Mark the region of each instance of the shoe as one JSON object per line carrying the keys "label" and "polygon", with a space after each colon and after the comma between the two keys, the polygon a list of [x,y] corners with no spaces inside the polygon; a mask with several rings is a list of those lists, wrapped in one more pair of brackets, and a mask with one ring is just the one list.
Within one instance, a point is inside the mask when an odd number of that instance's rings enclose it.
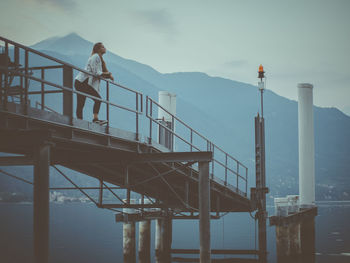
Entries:
{"label": "shoe", "polygon": [[96,118],[95,118],[91,121],[94,123],[102,125],[103,124],[107,123],[107,121],[105,120],[100,120]]}
{"label": "shoe", "polygon": [[95,123],[103,122],[103,121],[96,118],[95,118],[91,121]]}

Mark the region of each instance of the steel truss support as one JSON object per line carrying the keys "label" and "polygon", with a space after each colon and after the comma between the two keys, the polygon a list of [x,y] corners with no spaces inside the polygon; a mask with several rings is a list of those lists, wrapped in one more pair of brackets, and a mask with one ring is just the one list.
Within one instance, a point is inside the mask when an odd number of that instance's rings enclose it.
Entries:
{"label": "steel truss support", "polygon": [[211,261],[210,236],[210,190],[209,167],[209,162],[199,162],[199,222],[200,244],[200,263],[210,263]]}
{"label": "steel truss support", "polygon": [[33,224],[34,246],[34,258],[36,263],[47,263],[49,258],[49,178],[50,156],[50,145],[46,144],[42,144],[35,152],[34,177],[34,189],[33,193],[34,197],[34,209],[33,218],[34,226]]}

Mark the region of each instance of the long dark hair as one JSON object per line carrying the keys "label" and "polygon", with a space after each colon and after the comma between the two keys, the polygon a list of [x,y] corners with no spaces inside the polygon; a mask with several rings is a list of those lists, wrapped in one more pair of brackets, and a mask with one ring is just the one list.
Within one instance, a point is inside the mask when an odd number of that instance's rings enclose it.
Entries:
{"label": "long dark hair", "polygon": [[[95,43],[92,50],[91,57],[94,54],[98,53],[103,44],[101,43],[103,42],[97,42],[99,43]],[[108,72],[108,68],[107,70],[106,64],[102,56],[102,55],[99,54],[100,58],[102,62],[102,71],[104,72]]]}

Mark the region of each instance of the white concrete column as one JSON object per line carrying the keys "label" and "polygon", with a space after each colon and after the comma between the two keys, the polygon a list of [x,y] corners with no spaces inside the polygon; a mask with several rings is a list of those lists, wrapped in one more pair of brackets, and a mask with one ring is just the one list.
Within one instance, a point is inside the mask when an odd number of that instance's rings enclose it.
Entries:
{"label": "white concrete column", "polygon": [[299,142],[299,186],[300,204],[302,207],[306,207],[315,205],[315,174],[314,147],[314,130],[313,107],[313,85],[306,83],[298,84],[298,120]]}
{"label": "white concrete column", "polygon": [[[176,116],[176,94],[171,93],[166,91],[159,91],[159,104],[162,108],[158,108],[158,118],[161,124],[168,128],[174,132],[175,132],[175,120],[172,116],[172,115]],[[158,135],[159,143],[163,145],[169,149],[173,151],[174,149],[174,135],[168,130],[161,126],[159,126],[158,129]]]}
{"label": "white concrete column", "polygon": [[[124,263],[135,263],[136,261],[136,247],[135,226],[135,221],[127,221],[123,223],[123,251]],[[133,214],[137,213],[137,209],[127,208],[123,208],[123,212],[127,214]],[[136,199],[130,199],[130,204],[136,204]],[[128,200],[124,199],[122,200],[125,202]]]}
{"label": "white concrete column", "polygon": [[162,237],[161,233],[162,225],[162,219],[156,219],[155,222],[155,261],[156,263],[160,263],[161,262],[161,258],[162,242]]}
{"label": "white concrete column", "polygon": [[[139,259],[139,263],[147,263],[151,262],[150,255],[151,235],[151,221],[149,220],[139,221],[139,242],[138,251]],[[148,199],[144,199],[144,204],[149,204],[152,202]],[[138,203],[142,204],[142,199],[140,199]],[[145,211],[150,211],[147,209],[145,209]]]}

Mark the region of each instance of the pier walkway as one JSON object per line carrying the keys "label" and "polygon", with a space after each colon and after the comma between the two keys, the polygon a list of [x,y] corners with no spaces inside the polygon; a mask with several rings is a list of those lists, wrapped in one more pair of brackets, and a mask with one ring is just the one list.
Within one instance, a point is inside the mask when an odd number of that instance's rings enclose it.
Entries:
{"label": "pier walkway", "polygon": [[[103,126],[84,120],[75,119],[74,115],[75,97],[79,92],[73,89],[74,76],[80,71],[85,71],[65,62],[4,38],[0,37],[0,43],[4,48],[1,58],[0,152],[10,154],[0,158],[0,165],[34,165],[34,217],[35,249],[38,262],[45,262],[46,255],[42,255],[43,251],[48,251],[45,244],[48,239],[49,166],[62,166],[99,180],[100,184],[96,189],[99,193],[98,200],[91,200],[100,208],[115,209],[121,212],[123,208],[147,209],[155,208],[175,218],[198,218],[203,229],[209,226],[210,217],[225,212],[249,212],[254,210],[251,200],[247,195],[247,187],[248,171],[247,167],[213,143],[179,118],[173,115],[152,99],[137,91],[101,78],[101,84],[105,99],[101,99],[104,117],[108,120],[107,125]],[[158,142],[159,129],[168,130],[174,143],[170,150]],[[172,119],[172,127],[177,127],[178,132],[168,127],[156,117],[159,110],[165,111]],[[152,202],[132,204],[129,199],[133,191]],[[103,191],[112,191],[116,197],[116,202],[105,203],[103,199]],[[210,250],[203,231],[200,242],[205,242],[201,248],[201,257]],[[113,102],[110,93],[120,92],[121,102]],[[124,122],[115,122],[113,117],[128,114]],[[124,189],[125,195],[120,197],[119,189]],[[85,194],[84,187],[74,186]],[[114,186],[115,191],[106,184]]]}

